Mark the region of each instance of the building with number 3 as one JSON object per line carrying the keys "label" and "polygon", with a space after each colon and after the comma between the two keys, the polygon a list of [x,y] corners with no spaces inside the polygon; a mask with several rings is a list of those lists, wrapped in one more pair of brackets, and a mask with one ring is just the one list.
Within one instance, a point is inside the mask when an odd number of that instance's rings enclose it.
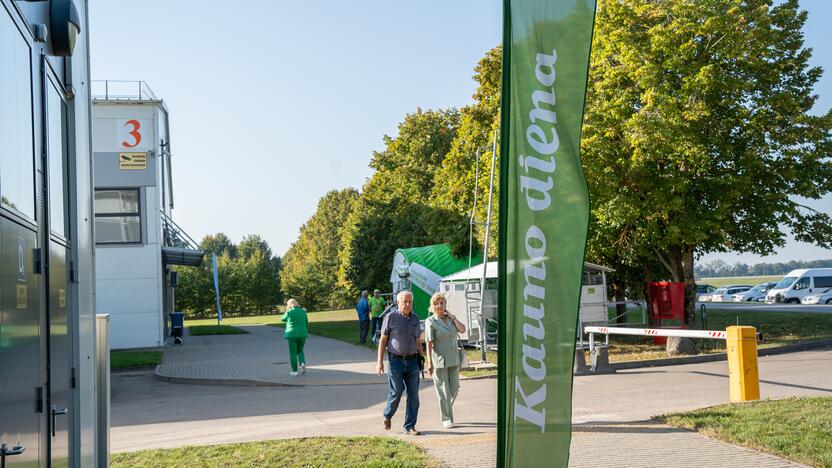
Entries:
{"label": "building with number 3", "polygon": [[92,105],[96,249],[96,305],[99,313],[110,313],[110,341],[112,349],[152,348],[164,345],[169,314],[174,311],[174,291],[177,281],[172,265],[200,265],[204,252],[171,220],[174,201],[172,170],[172,153],[168,110],[164,102],[157,98],[146,83],[139,81],[94,81]]}

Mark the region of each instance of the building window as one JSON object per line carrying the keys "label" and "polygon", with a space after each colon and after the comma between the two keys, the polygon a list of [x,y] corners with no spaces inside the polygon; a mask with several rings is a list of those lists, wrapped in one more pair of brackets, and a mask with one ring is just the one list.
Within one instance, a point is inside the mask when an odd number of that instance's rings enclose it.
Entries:
{"label": "building window", "polygon": [[140,196],[139,189],[95,189],[95,214],[96,244],[141,243],[141,229]]}
{"label": "building window", "polygon": [[66,178],[66,143],[65,138],[66,108],[64,102],[54,84],[50,84],[48,88],[47,103],[48,129],[49,200],[50,227],[52,231],[65,238],[67,231],[66,220],[67,207]]}
{"label": "building window", "polygon": [[34,156],[33,139],[30,50],[26,41],[4,9],[0,6],[0,61],[3,65],[3,70],[0,74],[0,204],[12,209],[34,220],[35,216]]}

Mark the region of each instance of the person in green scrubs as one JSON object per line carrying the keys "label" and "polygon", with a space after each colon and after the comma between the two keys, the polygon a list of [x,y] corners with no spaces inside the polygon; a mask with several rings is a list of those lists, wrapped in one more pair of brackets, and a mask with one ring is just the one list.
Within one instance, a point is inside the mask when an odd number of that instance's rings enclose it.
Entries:
{"label": "person in green scrubs", "polygon": [[441,420],[444,428],[454,428],[453,405],[459,390],[459,381],[460,361],[458,343],[458,333],[465,333],[465,326],[457,318],[449,313],[446,308],[447,302],[445,296],[441,293],[436,293],[431,297],[429,310],[432,314],[425,320],[425,340],[427,344],[427,372],[432,375],[439,403]]}
{"label": "person in green scrubs", "polygon": [[298,367],[300,364],[300,372],[305,374],[306,370],[304,350],[304,345],[308,335],[308,320],[306,312],[295,299],[289,299],[286,304],[287,310],[282,316],[280,320],[286,323],[284,332],[284,336],[288,343],[291,368],[290,376],[298,376]]}

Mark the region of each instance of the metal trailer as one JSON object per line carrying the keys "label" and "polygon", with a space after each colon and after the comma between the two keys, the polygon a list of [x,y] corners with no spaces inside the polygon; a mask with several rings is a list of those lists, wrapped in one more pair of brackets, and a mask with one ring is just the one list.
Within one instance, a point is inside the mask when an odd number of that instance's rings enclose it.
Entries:
{"label": "metal trailer", "polygon": [[[497,261],[487,262],[483,275],[483,264],[476,265],[469,269],[444,277],[440,283],[439,291],[445,294],[449,310],[467,325],[466,333],[461,334],[461,338],[472,344],[482,342],[481,328],[483,323],[488,327],[486,333],[486,346],[496,346],[497,306]],[[609,318],[609,305],[606,290],[606,273],[614,271],[607,267],[586,262],[584,266],[578,331],[588,325],[607,325]],[[485,280],[485,293],[480,307],[481,297],[479,293],[483,276]]]}
{"label": "metal trailer", "polygon": [[95,364],[98,357],[107,355],[108,349],[96,349],[96,328],[94,293],[92,174],[87,0],[12,1],[0,0],[0,185],[0,462],[6,466],[107,466],[107,454],[97,452],[96,436],[99,392]]}

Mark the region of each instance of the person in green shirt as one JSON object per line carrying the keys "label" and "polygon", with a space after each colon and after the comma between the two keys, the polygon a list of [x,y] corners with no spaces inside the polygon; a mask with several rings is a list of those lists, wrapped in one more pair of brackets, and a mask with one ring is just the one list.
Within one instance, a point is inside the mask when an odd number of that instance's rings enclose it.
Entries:
{"label": "person in green shirt", "polygon": [[374,335],[380,326],[380,317],[384,309],[385,301],[381,296],[380,290],[376,289],[372,297],[369,298],[369,302],[371,315],[371,336],[375,336]]}
{"label": "person in green shirt", "polygon": [[304,345],[308,335],[308,320],[306,312],[295,299],[289,299],[286,304],[287,310],[282,316],[280,320],[286,323],[284,332],[284,336],[288,343],[291,368],[290,376],[298,376],[298,365],[300,365],[300,372],[305,374],[306,370],[304,350]]}
{"label": "person in green shirt", "polygon": [[464,333],[466,329],[464,324],[446,310],[447,301],[443,293],[436,293],[431,297],[429,310],[432,314],[425,321],[425,339],[427,346],[427,364],[426,368],[433,379],[439,403],[441,420],[445,428],[454,428],[453,404],[459,391],[460,353],[458,345],[458,333]]}

